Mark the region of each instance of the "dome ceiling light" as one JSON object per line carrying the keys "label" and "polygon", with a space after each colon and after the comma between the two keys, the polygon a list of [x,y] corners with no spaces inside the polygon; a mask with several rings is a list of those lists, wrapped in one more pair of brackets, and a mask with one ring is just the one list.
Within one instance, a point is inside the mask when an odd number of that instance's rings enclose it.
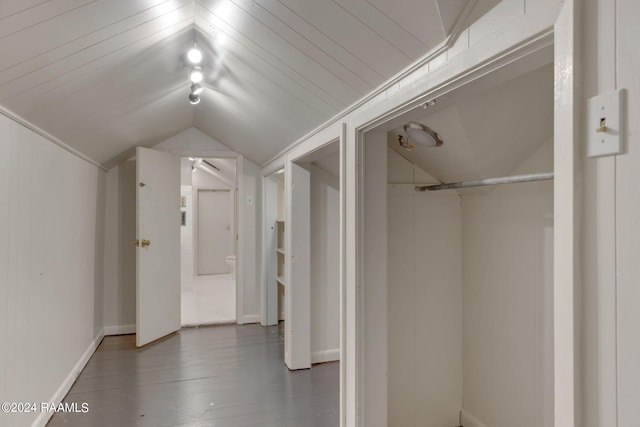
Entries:
{"label": "dome ceiling light", "polygon": [[437,147],[442,145],[443,141],[437,133],[427,126],[417,122],[409,122],[403,127],[408,136],[406,142],[403,135],[399,135],[398,138],[399,145],[406,149],[407,151],[411,151],[415,147],[410,142],[426,147]]}

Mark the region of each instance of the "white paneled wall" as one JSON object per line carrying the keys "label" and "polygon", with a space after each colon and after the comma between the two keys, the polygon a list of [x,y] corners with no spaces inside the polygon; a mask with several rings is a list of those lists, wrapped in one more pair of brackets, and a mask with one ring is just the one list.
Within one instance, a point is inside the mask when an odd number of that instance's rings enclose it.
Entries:
{"label": "white paneled wall", "polygon": [[107,174],[105,254],[104,297],[104,324],[106,328],[106,334],[134,333],[136,317],[136,249],[134,244],[136,236],[136,167],[135,160],[128,160],[111,169]]}
{"label": "white paneled wall", "polygon": [[318,363],[339,360],[340,344],[340,324],[339,253],[340,244],[339,235],[339,179],[314,165],[311,165],[311,225],[310,229],[311,235],[311,285],[311,363]]}
{"label": "white paneled wall", "polygon": [[255,323],[260,321],[260,299],[262,286],[260,282],[261,272],[260,249],[262,245],[261,233],[262,227],[261,217],[262,209],[262,177],[259,167],[244,158],[242,183],[239,194],[239,203],[243,203],[242,214],[238,227],[243,227],[244,239],[243,249],[236,261],[236,267],[242,269],[236,273],[243,275],[242,281],[244,288],[242,293],[244,316],[244,323]]}
{"label": "white paneled wall", "polygon": [[390,185],[388,199],[388,237],[389,268],[388,290],[389,330],[388,346],[389,356],[389,426],[433,427],[458,425],[459,412],[462,405],[462,325],[461,219],[460,196],[455,193],[416,193],[412,185]]}
{"label": "white paneled wall", "polygon": [[[0,252],[0,395],[3,402],[50,402],[62,399],[102,336],[102,294],[105,176],[99,169],[10,119],[0,114]],[[46,414],[5,414],[0,414],[0,426],[44,425]]]}
{"label": "white paneled wall", "polygon": [[[389,317],[389,425],[428,426],[456,425],[460,409],[469,425],[504,427],[515,425],[529,427],[553,426],[553,182],[537,182],[463,191],[461,196],[452,192],[424,193],[416,194],[412,184],[390,184],[388,225],[389,265],[388,297]],[[518,174],[553,170],[553,143],[548,141],[526,159],[513,173]],[[389,177],[411,182],[413,164],[390,156]]]}
{"label": "white paneled wall", "polygon": [[[521,426],[526,427],[553,426],[553,181],[492,186],[489,191],[462,195],[463,334],[464,362],[464,410],[488,426],[495,427]],[[553,170],[553,143],[549,141],[543,145],[515,170],[513,174],[533,173]]]}

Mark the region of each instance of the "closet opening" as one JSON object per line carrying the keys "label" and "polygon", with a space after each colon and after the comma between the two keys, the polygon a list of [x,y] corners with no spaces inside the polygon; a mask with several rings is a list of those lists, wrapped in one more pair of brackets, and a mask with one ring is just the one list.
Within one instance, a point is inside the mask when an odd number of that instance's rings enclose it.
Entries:
{"label": "closet opening", "polygon": [[418,106],[363,133],[361,158],[364,165],[362,195],[362,293],[361,376],[364,416],[385,413],[387,425],[422,426],[506,427],[513,425],[531,427],[554,426],[554,82],[553,52],[551,46],[538,53],[537,61],[520,60],[446,93],[439,94]]}
{"label": "closet opening", "polygon": [[[340,144],[337,138],[288,162],[285,183],[286,204],[285,253],[285,335],[285,363],[290,370],[310,369],[314,364],[333,362],[340,360],[340,243]],[[329,375],[339,376],[339,369],[324,367]],[[339,392],[337,388],[334,393],[337,400]]]}

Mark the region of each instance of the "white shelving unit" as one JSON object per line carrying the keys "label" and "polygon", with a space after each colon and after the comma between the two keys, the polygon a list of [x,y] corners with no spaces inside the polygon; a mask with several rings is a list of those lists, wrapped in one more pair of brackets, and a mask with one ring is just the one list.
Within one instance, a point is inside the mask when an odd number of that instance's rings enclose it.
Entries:
{"label": "white shelving unit", "polygon": [[285,225],[284,221],[280,220],[276,221],[277,239],[277,246],[276,250],[277,254],[277,274],[276,279],[278,283],[278,320],[284,320],[284,294],[286,285],[285,270],[285,252],[284,243],[285,239],[284,235],[285,231]]}

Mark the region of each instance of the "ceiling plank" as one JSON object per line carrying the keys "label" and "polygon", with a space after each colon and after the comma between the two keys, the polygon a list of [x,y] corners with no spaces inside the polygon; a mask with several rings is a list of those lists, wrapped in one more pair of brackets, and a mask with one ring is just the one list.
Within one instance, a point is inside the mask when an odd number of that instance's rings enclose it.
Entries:
{"label": "ceiling plank", "polygon": [[[216,50],[224,53],[227,52],[243,59],[247,66],[254,68],[280,86],[285,88],[297,98],[303,100],[314,109],[322,113],[343,109],[347,104],[337,99],[315,84],[289,67],[280,66],[280,59],[276,58],[252,44],[249,40],[237,40],[223,32],[219,28],[211,29],[212,24],[204,17],[199,14],[196,6],[196,17],[195,22],[198,28],[205,32],[211,40],[212,50]],[[223,42],[219,42],[222,37]],[[248,45],[243,44],[243,41]]]}
{"label": "ceiling plank", "polygon": [[387,0],[365,0],[371,5],[387,16],[393,21],[407,29],[412,34],[427,46],[434,46],[446,37],[440,16],[436,0],[404,0],[401,2],[391,2]]}
{"label": "ceiling plank", "polygon": [[255,0],[257,4],[289,28],[291,32],[290,39],[299,38],[315,46],[338,63],[360,76],[364,80],[374,87],[379,85],[385,80],[385,76],[382,75],[365,63],[352,55],[341,46],[325,34],[309,24],[288,8],[278,1],[274,0]]}
{"label": "ceiling plank", "polygon": [[[349,104],[362,95],[358,90],[318,65],[315,61],[287,43],[283,43],[282,39],[242,10],[234,3],[228,0],[218,0],[214,5],[210,4],[206,6],[199,2],[198,5],[203,7],[206,11],[206,18],[227,34],[244,41],[250,41],[250,44],[271,56],[278,59],[278,68],[286,67],[294,70],[320,87],[331,89],[331,95],[345,104]],[[233,23],[228,23],[223,21],[224,14],[233,14]]]}
{"label": "ceiling plank", "polygon": [[51,0],[43,2],[39,7],[33,7],[0,19],[0,39],[9,35],[23,30],[81,7],[97,0]]}
{"label": "ceiling plank", "polygon": [[411,59],[350,14],[334,2],[324,1],[317,1],[301,2],[294,0],[279,0],[285,5],[309,24],[322,32],[341,46],[352,55],[367,64],[387,79],[410,63]]}
{"label": "ceiling plank", "polygon": [[139,54],[151,45],[192,25],[192,18],[188,5],[175,11],[169,21],[160,18],[149,21],[101,42],[90,49],[82,49],[58,61],[54,61],[45,66],[23,74],[16,78],[4,83],[0,84],[0,99],[7,105],[15,108],[33,98],[39,98],[50,89],[54,89],[66,83],[72,83],[77,79],[84,75],[97,73],[105,66],[113,66]]}
{"label": "ceiling plank", "polygon": [[412,60],[416,60],[432,47],[425,44],[401,25],[393,21],[386,15],[365,0],[333,0],[342,7],[371,30],[386,40]]}

